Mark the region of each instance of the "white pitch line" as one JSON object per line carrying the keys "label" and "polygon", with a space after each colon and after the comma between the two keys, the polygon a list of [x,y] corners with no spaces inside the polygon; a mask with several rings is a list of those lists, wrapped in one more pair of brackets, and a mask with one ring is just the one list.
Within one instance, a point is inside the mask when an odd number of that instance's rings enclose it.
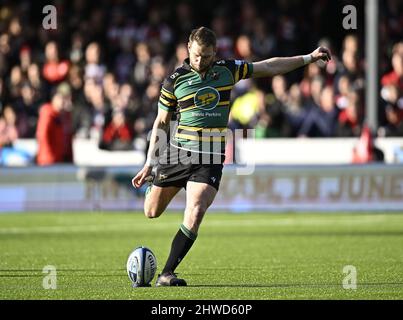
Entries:
{"label": "white pitch line", "polygon": [[[376,215],[378,216],[355,216],[347,217],[343,220],[323,217],[317,218],[299,216],[298,218],[279,218],[273,219],[269,217],[266,219],[247,219],[237,220],[226,219],[209,221],[207,216],[204,227],[219,227],[226,226],[237,227],[248,226],[259,227],[282,226],[313,226],[340,225],[344,226],[355,225],[364,225],[377,224],[386,220],[386,216]],[[65,226],[61,225],[53,226],[17,227],[12,227],[0,228],[0,235],[15,234],[25,234],[46,233],[50,234],[67,233],[79,233],[107,231],[128,231],[162,229],[179,225],[181,221],[179,218],[176,222],[168,221],[154,221],[151,223],[148,219],[143,222],[133,221],[133,223],[118,224],[92,225],[75,225]]]}

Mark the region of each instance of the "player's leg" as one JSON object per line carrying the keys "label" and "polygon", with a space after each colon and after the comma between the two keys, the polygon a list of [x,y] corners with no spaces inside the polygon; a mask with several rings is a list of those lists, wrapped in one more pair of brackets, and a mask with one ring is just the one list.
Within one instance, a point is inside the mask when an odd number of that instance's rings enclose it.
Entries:
{"label": "player's leg", "polygon": [[186,198],[186,207],[184,215],[183,226],[189,231],[193,234],[197,236],[198,231],[203,218],[205,213],[210,206],[214,200],[218,190],[209,184],[190,181],[187,183]]}
{"label": "player's leg", "polygon": [[146,193],[144,205],[144,212],[147,218],[156,218],[160,216],[165,210],[172,199],[178,193],[181,188],[173,186],[161,187],[154,185],[149,186],[150,190]]}
{"label": "player's leg", "polygon": [[157,281],[157,286],[171,285],[181,286],[185,286],[186,282],[182,279],[178,279],[173,272],[186,255],[196,240],[199,228],[205,213],[213,201],[217,193],[217,189],[207,183],[203,183],[190,181],[187,183],[186,194],[187,201],[183,223],[172,242],[170,253],[165,266]]}
{"label": "player's leg", "polygon": [[148,187],[146,191],[144,206],[144,212],[147,218],[157,218],[163,213],[174,196],[185,186],[187,181],[185,173],[187,168],[178,164],[158,164],[152,172],[148,182],[152,182]]}

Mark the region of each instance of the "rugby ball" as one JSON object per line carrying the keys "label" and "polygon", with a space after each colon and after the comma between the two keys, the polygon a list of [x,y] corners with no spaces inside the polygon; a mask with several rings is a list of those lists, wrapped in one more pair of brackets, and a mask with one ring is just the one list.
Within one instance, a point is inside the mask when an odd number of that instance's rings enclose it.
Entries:
{"label": "rugby ball", "polygon": [[142,246],[138,247],[132,251],[128,258],[126,267],[128,276],[132,283],[134,287],[144,287],[149,286],[155,275],[157,267],[157,261],[155,256],[151,250],[146,247]]}

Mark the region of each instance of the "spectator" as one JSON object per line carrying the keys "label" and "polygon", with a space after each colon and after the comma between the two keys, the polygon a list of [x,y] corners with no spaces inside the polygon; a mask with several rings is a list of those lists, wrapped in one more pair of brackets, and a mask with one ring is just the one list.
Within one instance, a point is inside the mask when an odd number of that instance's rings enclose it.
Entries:
{"label": "spectator", "polygon": [[145,94],[141,102],[141,107],[138,108],[135,115],[134,128],[135,136],[140,138],[146,139],[148,133],[152,128],[154,121],[155,115],[157,112],[157,105],[159,97],[160,91],[160,83],[156,82],[151,82],[146,89]]}
{"label": "spectator", "polygon": [[66,162],[72,162],[73,157],[72,150],[72,127],[70,114],[71,98],[71,94],[70,87],[65,83],[61,83],[57,88],[55,93],[53,95],[50,103],[43,105],[40,110],[39,119],[36,133],[38,144],[38,148],[37,161],[38,165],[49,165]]}
{"label": "spectator", "polygon": [[139,40],[148,43],[153,53],[157,55],[165,56],[167,47],[170,45],[173,39],[173,35],[170,27],[162,21],[162,9],[156,6],[152,6],[149,11],[147,23],[142,25],[139,31]]}
{"label": "spectator", "polygon": [[388,105],[385,110],[386,114],[387,124],[385,127],[385,131],[384,136],[403,137],[403,109],[402,107],[398,107],[395,105]]}
{"label": "spectator", "polygon": [[3,116],[0,116],[0,150],[4,147],[12,147],[14,142],[18,137],[18,132],[15,124],[16,122],[16,116],[12,108],[9,105],[4,108]]}
{"label": "spectator", "polygon": [[[105,97],[108,101],[110,103],[116,99],[119,93],[119,86],[113,73],[108,73],[103,77],[102,89],[105,95]],[[94,84],[94,82],[92,81],[86,81],[86,83]]]}
{"label": "spectator", "polygon": [[[235,54],[237,58],[242,60],[249,61],[254,61],[255,57],[252,50],[252,46],[250,38],[247,35],[243,34],[236,39],[235,46]],[[253,84],[251,79],[247,79],[236,83],[232,92],[231,91],[232,100],[239,96],[244,94],[250,90],[252,90]]]}
{"label": "spectator", "polygon": [[175,28],[178,32],[178,34],[182,35],[187,33],[187,32],[195,27],[194,25],[195,21],[193,13],[193,8],[191,4],[187,1],[180,1],[175,7],[175,12],[176,16],[175,23],[176,24]]}
{"label": "spectator", "polygon": [[19,137],[24,138],[34,138],[38,119],[38,113],[39,107],[41,103],[35,96],[35,92],[29,83],[24,83],[21,88],[21,96],[15,101],[14,106],[17,116],[17,122],[18,133]]}
{"label": "spectator", "polygon": [[40,75],[40,69],[38,65],[34,63],[29,66],[27,71],[28,81],[30,85],[34,90],[35,99],[36,99],[43,102],[45,99],[45,87]]}
{"label": "spectator", "polygon": [[136,44],[135,51],[136,59],[136,63],[134,67],[133,74],[134,84],[138,90],[143,90],[147,86],[149,78],[150,72],[151,57],[149,49],[146,43],[141,43]]}
{"label": "spectator", "polygon": [[344,40],[344,47],[342,53],[342,64],[338,66],[335,79],[335,87],[338,88],[339,86],[338,82],[341,77],[344,76],[348,77],[351,84],[354,88],[358,89],[362,89],[364,85],[364,79],[362,67],[361,68],[360,54],[358,50],[359,46],[358,39],[355,35],[348,35]]}
{"label": "spectator", "polygon": [[246,35],[241,35],[236,39],[235,46],[235,54],[237,58],[248,61],[253,61],[255,60],[255,56],[252,50],[252,46],[251,39]]}
{"label": "spectator", "polygon": [[287,121],[290,127],[290,137],[296,137],[306,116],[306,108],[304,105],[302,94],[299,84],[295,83],[290,87],[288,98],[286,105],[287,109],[286,108],[286,113]]}
{"label": "spectator", "polygon": [[299,82],[302,95],[304,99],[309,99],[311,95],[311,87],[312,81],[313,79],[318,77],[318,78],[322,77],[322,71],[318,64],[309,64],[305,69],[303,79]]}
{"label": "spectator", "polygon": [[348,77],[349,76],[344,75],[340,77],[337,90],[339,94],[336,97],[336,106],[341,110],[345,109],[348,103],[348,95],[351,85],[351,83]]}
{"label": "spectator", "polygon": [[273,94],[266,96],[265,103],[265,108],[264,112],[260,117],[259,128],[265,127],[264,137],[286,137],[291,134],[289,125],[286,121],[286,105],[288,98],[287,89],[287,85],[285,77],[281,75],[277,75],[272,80],[272,86]]}
{"label": "spectator", "polygon": [[403,136],[403,97],[400,95],[399,97],[399,90],[397,85],[390,84],[383,87],[381,91],[381,95],[385,102],[384,105],[384,111],[386,120],[386,124],[384,126],[380,127],[378,133],[382,136]]}
{"label": "spectator", "polygon": [[275,55],[276,41],[275,36],[268,31],[268,26],[263,19],[258,18],[254,25],[254,31],[252,39],[252,44],[253,52],[261,59],[266,59]]}
{"label": "spectator", "polygon": [[85,79],[93,79],[97,84],[101,84],[106,71],[106,67],[100,63],[100,48],[98,43],[92,42],[87,46],[85,53],[86,62],[85,71]]}
{"label": "spectator", "polygon": [[20,17],[16,16],[15,16],[11,18],[8,29],[8,33],[10,36],[10,52],[12,57],[17,57],[22,46],[24,42],[24,37],[23,28]]}
{"label": "spectator", "polygon": [[121,109],[125,111],[128,119],[127,120],[131,123],[133,123],[134,119],[134,114],[139,107],[140,103],[139,96],[138,98],[137,93],[134,89],[131,84],[127,83],[125,83],[120,86],[119,92],[119,96],[120,96],[122,101],[122,105]]}
{"label": "spectator", "polygon": [[254,1],[248,0],[242,0],[240,4],[240,15],[239,17],[240,21],[238,22],[241,27],[241,28],[240,32],[244,34],[251,34],[253,31],[255,22],[258,17],[257,9],[255,3],[254,5]]}
{"label": "spectator", "polygon": [[32,63],[31,50],[28,46],[25,46],[21,48],[19,56],[21,70],[25,73],[27,72],[28,68],[31,64]]}
{"label": "spectator", "polygon": [[[256,126],[260,120],[260,125],[263,126],[268,122],[267,117],[265,113],[264,106],[265,108],[264,99],[264,93],[255,86],[254,84],[251,90],[235,99],[233,104],[231,108],[231,112],[229,118],[229,127],[231,130],[240,129],[250,129]],[[263,137],[264,133],[259,136]],[[260,114],[261,118],[259,119]]]}
{"label": "spectator", "polygon": [[281,15],[277,18],[278,20],[278,28],[277,32],[278,36],[278,44],[280,55],[289,56],[294,54],[292,53],[297,51],[298,43],[297,44],[298,34],[298,27],[296,19],[290,14],[285,13]]}
{"label": "spectator", "polygon": [[20,89],[24,79],[20,66],[16,65],[12,68],[10,75],[8,86],[9,97],[7,98],[11,100],[11,101],[15,101],[20,95]]}
{"label": "spectator", "polygon": [[32,161],[32,157],[24,150],[19,149],[14,146],[14,142],[18,139],[18,133],[16,127],[16,115],[13,110],[11,106],[7,105],[4,109],[4,115],[0,117],[0,165],[27,165]]}
{"label": "spectator", "polygon": [[116,5],[118,6],[113,6],[110,16],[110,23],[108,27],[107,34],[108,41],[115,50],[120,47],[121,43],[126,40],[125,39],[129,38],[134,40],[138,40],[139,36],[138,34],[139,30],[132,22],[128,17],[127,13],[122,6]]}
{"label": "spectator", "polygon": [[71,62],[74,64],[81,64],[84,57],[84,40],[83,35],[78,32],[75,32],[72,36],[72,42],[71,46],[70,55],[69,57]]}
{"label": "spectator", "polygon": [[343,51],[346,52],[354,54],[354,55],[358,53],[359,46],[358,39],[356,35],[350,34],[345,37],[343,41]]}
{"label": "spectator", "polygon": [[166,73],[166,69],[164,65],[164,61],[163,61],[162,57],[156,56],[151,60],[150,69],[151,73],[150,74],[150,81],[162,83],[164,79]]}
{"label": "spectator", "polygon": [[167,74],[170,74],[174,72],[174,70],[182,65],[184,60],[188,57],[188,51],[187,44],[185,43],[179,43],[176,48],[175,55],[170,61],[168,64],[167,70]]}
{"label": "spectator", "polygon": [[323,90],[325,86],[325,79],[320,75],[313,77],[310,83],[310,91],[309,89],[310,95],[307,105],[308,109],[315,108],[319,108],[320,106],[321,95]]}
{"label": "spectator", "polygon": [[[100,140],[102,135],[103,130],[110,120],[111,108],[111,102],[106,99],[103,91],[101,86],[97,85],[93,79],[90,79],[85,82],[85,92],[86,98],[89,104],[91,118],[91,122],[89,136],[91,139]],[[118,90],[118,86],[115,82],[114,87]],[[118,92],[117,90],[116,97]]]}
{"label": "spectator", "polygon": [[393,70],[383,76],[381,80],[381,84],[384,86],[390,85],[394,85],[398,86],[399,90],[403,91],[403,42],[400,42],[394,45],[392,57],[391,62]]}
{"label": "spectator", "polygon": [[338,122],[336,132],[338,137],[358,137],[361,133],[363,116],[361,108],[360,99],[359,93],[353,90],[350,90],[347,97],[347,104],[345,108],[341,111],[338,117]]}
{"label": "spectator", "polygon": [[112,120],[106,127],[105,131],[103,132],[102,139],[100,144],[100,148],[112,151],[133,150],[133,146],[132,139],[133,141],[133,136],[129,127],[126,121],[126,118],[124,112],[120,110],[115,110],[113,113]]}
{"label": "spectator", "polygon": [[66,60],[61,60],[60,58],[58,44],[54,41],[50,41],[52,42],[47,43],[45,49],[45,61],[42,72],[44,78],[49,84],[53,85],[59,83],[64,80],[67,76],[69,67],[69,62]]}
{"label": "spectator", "polygon": [[91,126],[91,110],[89,105],[86,100],[84,93],[83,86],[84,88],[83,79],[83,70],[77,65],[72,65],[69,71],[68,81],[71,87],[72,99],[72,121],[73,131],[76,137],[85,138],[89,138],[89,134]]}
{"label": "spectator", "polygon": [[4,34],[0,34],[0,75],[2,76],[6,74],[10,66],[11,61],[10,44],[10,38],[8,34],[6,33],[2,33]]}
{"label": "spectator", "polygon": [[121,46],[121,52],[118,53],[115,60],[115,65],[114,67],[115,73],[118,83],[123,83],[129,80],[131,76],[131,71],[134,65],[135,61],[134,57],[131,51],[133,44],[133,40],[126,37]]}
{"label": "spectator", "polygon": [[233,40],[230,36],[228,30],[228,20],[225,16],[219,15],[213,18],[212,25],[212,30],[216,33],[217,41],[217,56],[221,59],[227,59],[232,58],[234,54],[233,51]]}
{"label": "spectator", "polygon": [[319,108],[315,107],[311,108],[305,118],[302,124],[298,134],[301,137],[331,137],[335,135],[336,126],[337,122],[338,111],[334,103],[334,95],[332,86],[328,86],[323,89],[321,93],[320,98]]}

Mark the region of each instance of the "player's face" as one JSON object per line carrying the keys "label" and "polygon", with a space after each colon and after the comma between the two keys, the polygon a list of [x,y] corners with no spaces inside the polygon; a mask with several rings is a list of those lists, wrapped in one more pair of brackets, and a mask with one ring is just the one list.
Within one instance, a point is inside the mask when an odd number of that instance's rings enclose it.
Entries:
{"label": "player's face", "polygon": [[198,72],[203,72],[207,70],[211,66],[214,61],[216,52],[214,46],[206,46],[200,45],[195,41],[194,41],[188,45],[189,53],[189,57],[192,68]]}

